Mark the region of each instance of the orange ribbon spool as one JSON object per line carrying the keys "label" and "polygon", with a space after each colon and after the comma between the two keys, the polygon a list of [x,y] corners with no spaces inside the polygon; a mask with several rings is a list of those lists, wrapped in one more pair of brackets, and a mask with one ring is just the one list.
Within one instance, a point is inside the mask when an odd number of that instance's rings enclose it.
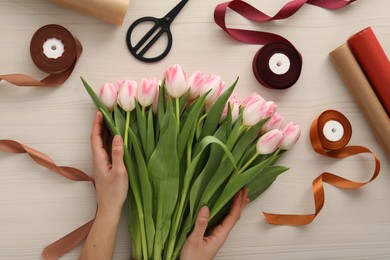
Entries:
{"label": "orange ribbon spool", "polygon": [[[94,179],[82,171],[72,167],[62,166],[57,166],[50,157],[34,149],[12,140],[0,140],[0,150],[9,153],[26,153],[37,163],[44,167],[73,181],[91,181],[94,185]],[[56,259],[63,255],[75,247],[86,238],[92,226],[94,219],[92,220],[60,239],[45,248],[42,255],[45,260],[49,260]]]}
{"label": "orange ribbon spool", "polygon": [[[374,180],[378,175],[380,171],[380,162],[378,157],[367,148],[362,146],[346,146],[348,143],[352,135],[352,128],[350,123],[346,117],[338,111],[332,110],[327,110],[320,114],[313,122],[310,128],[310,139],[314,151],[325,156],[335,158],[345,158],[354,155],[364,153],[371,153],[375,161],[375,170],[370,180],[364,183],[356,182],[346,179],[328,172],[324,172],[314,179],[312,184],[315,206],[315,211],[313,214],[301,215],[281,214],[263,213],[268,223],[276,225],[287,225],[296,226],[305,225],[311,223],[323,208],[325,200],[325,195],[323,187],[323,183],[327,183],[340,188],[349,189],[355,189],[363,186]],[[336,141],[331,141],[326,138],[323,131],[326,123],[330,121],[336,121],[343,127],[344,132],[341,138]]]}

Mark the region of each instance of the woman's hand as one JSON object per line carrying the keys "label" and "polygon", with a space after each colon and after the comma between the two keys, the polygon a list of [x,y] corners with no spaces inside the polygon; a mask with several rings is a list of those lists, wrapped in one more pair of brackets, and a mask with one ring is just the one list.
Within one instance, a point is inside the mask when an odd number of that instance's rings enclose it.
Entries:
{"label": "woman's hand", "polygon": [[128,178],[127,171],[123,162],[124,150],[123,142],[120,136],[115,136],[112,143],[112,164],[108,155],[103,146],[102,132],[103,128],[103,116],[99,111],[95,117],[92,129],[91,140],[93,159],[94,177],[95,181],[97,202],[98,205],[95,220],[89,233],[79,259],[82,260],[103,260],[112,259],[117,231],[123,205],[127,197],[128,187]]}
{"label": "woman's hand", "polygon": [[209,236],[205,237],[205,232],[207,228],[210,213],[208,207],[205,206],[201,208],[198,214],[193,232],[187,239],[182,249],[180,259],[183,260],[210,260],[214,258],[225,242],[230,232],[239,219],[244,208],[249,201],[247,197],[248,193],[248,189],[243,189],[236,194],[230,211],[221,224],[216,227]]}
{"label": "woman's hand", "polygon": [[127,197],[128,187],[128,178],[127,171],[123,162],[124,149],[123,145],[123,141],[120,136],[116,136],[113,138],[112,149],[112,163],[111,163],[108,155],[103,146],[102,134],[103,128],[103,117],[101,113],[97,112],[92,128],[91,139],[93,158],[94,177],[96,188],[97,201],[99,210],[111,212],[121,212],[122,207]]}

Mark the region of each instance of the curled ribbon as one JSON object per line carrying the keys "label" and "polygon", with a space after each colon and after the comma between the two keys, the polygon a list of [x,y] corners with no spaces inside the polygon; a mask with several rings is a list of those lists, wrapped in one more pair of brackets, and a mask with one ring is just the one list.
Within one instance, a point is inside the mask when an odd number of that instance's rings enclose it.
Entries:
{"label": "curled ribbon", "polygon": [[[57,166],[51,158],[44,154],[34,149],[12,140],[0,140],[0,150],[9,153],[27,153],[35,162],[48,169],[56,173],[61,175],[70,180],[75,181],[89,181],[94,183],[93,178],[81,171],[77,169],[72,167],[62,166]],[[92,226],[94,219],[93,219],[62,238],[56,241],[44,249],[42,255],[45,260],[49,260],[56,259],[69,251],[75,247],[84,240],[87,236]]]}
{"label": "curled ribbon", "polygon": [[[364,153],[370,153],[373,157],[375,161],[375,170],[370,180],[364,183],[356,182],[346,179],[328,172],[324,172],[314,179],[312,184],[315,204],[315,211],[313,214],[301,215],[279,214],[263,213],[268,223],[278,225],[291,225],[295,226],[304,225],[311,223],[319,213],[324,206],[325,196],[323,187],[323,183],[327,183],[340,188],[349,189],[355,189],[363,186],[374,180],[378,175],[380,171],[380,162],[378,157],[367,148],[362,146],[347,146],[352,134],[352,128],[350,123],[346,117],[338,111],[332,110],[327,110],[318,116],[313,122],[310,129],[310,138],[313,149],[318,153],[328,157],[337,158],[345,158],[354,155]],[[323,129],[328,121],[335,121],[341,124],[344,129],[344,133],[340,140],[336,141],[330,141],[325,137]]]}
{"label": "curled ribbon", "polygon": [[[258,64],[269,63],[265,60],[256,60],[262,56],[260,55],[256,55],[253,62],[253,69],[257,80],[264,86],[272,88],[287,88],[293,85],[299,77],[301,71],[302,61],[301,55],[291,43],[285,38],[279,35],[273,33],[258,31],[230,28],[226,26],[225,18],[228,7],[229,8],[245,18],[255,22],[264,22],[285,19],[291,16],[299,10],[305,3],[328,9],[339,9],[357,0],[344,1],[346,0],[293,0],[287,3],[277,14],[272,17],[267,15],[244,1],[238,0],[234,0],[217,5],[214,12],[214,19],[217,25],[232,37],[239,41],[251,44],[267,45],[274,43],[283,43],[288,46],[284,48],[280,48],[279,51],[284,54],[290,59],[292,64],[294,63],[294,71],[280,75],[281,79],[278,81],[274,81],[271,79],[279,76],[277,75],[264,71],[256,65]],[[288,83],[281,84],[280,81],[287,81]],[[290,49],[294,50],[293,53]],[[287,47],[288,51],[285,50]]]}
{"label": "curled ribbon", "polygon": [[[22,74],[14,74],[0,75],[0,81],[4,80],[16,86],[32,86],[49,87],[61,85],[63,83],[69,78],[82,52],[82,46],[78,39],[73,36],[67,29],[59,25],[54,24],[50,24],[42,27],[35,32],[30,43],[30,51],[31,57],[35,65],[41,70],[51,74],[42,80],[38,80],[30,76]],[[44,53],[44,43],[51,39],[55,39],[64,45],[64,51],[59,58],[48,58]],[[47,46],[49,47],[56,48],[56,46]]]}

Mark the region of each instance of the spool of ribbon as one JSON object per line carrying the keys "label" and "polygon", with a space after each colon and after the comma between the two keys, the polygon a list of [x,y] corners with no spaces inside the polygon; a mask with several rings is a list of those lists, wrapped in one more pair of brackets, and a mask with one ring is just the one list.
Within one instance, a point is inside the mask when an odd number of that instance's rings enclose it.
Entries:
{"label": "spool of ribbon", "polygon": [[313,214],[301,215],[263,213],[268,223],[278,225],[288,225],[297,226],[311,223],[323,208],[325,200],[325,195],[323,187],[323,183],[327,183],[340,188],[349,189],[353,189],[361,187],[374,180],[378,175],[380,171],[380,162],[377,156],[367,148],[362,146],[347,146],[352,134],[352,128],[350,123],[346,117],[338,111],[332,110],[327,110],[318,116],[313,122],[310,129],[310,139],[314,151],[325,156],[329,157],[342,159],[354,155],[364,153],[370,153],[373,157],[375,161],[375,167],[374,172],[369,181],[363,183],[352,181],[328,172],[324,172],[314,179],[312,184],[315,204],[315,211]]}
{"label": "spool of ribbon", "polygon": [[103,21],[116,25],[121,26],[123,23],[129,4],[130,0],[82,0],[84,1],[76,0],[51,0],[51,1],[84,13],[95,17]]}
{"label": "spool of ribbon", "polygon": [[239,41],[252,44],[266,45],[258,51],[254,58],[252,67],[255,76],[259,83],[269,88],[282,89],[288,88],[295,84],[299,77],[301,72],[302,62],[302,57],[296,48],[285,38],[276,34],[266,32],[240,29],[228,28],[225,21],[227,9],[229,8],[245,18],[255,22],[265,22],[275,20],[285,19],[291,16],[301,8],[306,3],[328,9],[336,9],[341,8],[355,1],[355,0],[346,1],[342,0],[293,0],[286,4],[275,16],[271,17],[245,2],[240,0],[234,0],[217,5],[214,12],[214,19],[217,25],[232,37]]}
{"label": "spool of ribbon", "polygon": [[42,27],[35,32],[30,43],[30,52],[32,60],[38,68],[45,72],[50,73],[50,75],[40,81],[30,76],[22,74],[16,74],[0,75],[0,81],[4,80],[16,86],[32,86],[49,87],[61,85],[63,83],[69,78],[82,52],[82,46],[78,39],[73,36],[67,29],[59,25],[54,24],[50,24]]}
{"label": "spool of ribbon", "polygon": [[[93,179],[85,173],[75,168],[64,166],[57,166],[53,160],[49,156],[20,143],[12,140],[0,140],[0,151],[11,153],[26,153],[37,163],[44,167],[73,181],[89,181],[94,183]],[[95,219],[92,220],[60,239],[56,241],[44,249],[42,255],[45,260],[57,259],[81,243],[87,236]]]}

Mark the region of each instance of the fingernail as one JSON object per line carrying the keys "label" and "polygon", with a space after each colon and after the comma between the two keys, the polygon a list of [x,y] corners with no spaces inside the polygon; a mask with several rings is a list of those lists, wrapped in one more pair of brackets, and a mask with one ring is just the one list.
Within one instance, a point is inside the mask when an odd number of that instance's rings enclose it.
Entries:
{"label": "fingernail", "polygon": [[113,141],[113,145],[115,145],[119,146],[123,144],[122,138],[118,135],[115,135]]}
{"label": "fingernail", "polygon": [[200,214],[203,216],[209,216],[210,213],[208,207],[207,206],[203,206],[200,210]]}

